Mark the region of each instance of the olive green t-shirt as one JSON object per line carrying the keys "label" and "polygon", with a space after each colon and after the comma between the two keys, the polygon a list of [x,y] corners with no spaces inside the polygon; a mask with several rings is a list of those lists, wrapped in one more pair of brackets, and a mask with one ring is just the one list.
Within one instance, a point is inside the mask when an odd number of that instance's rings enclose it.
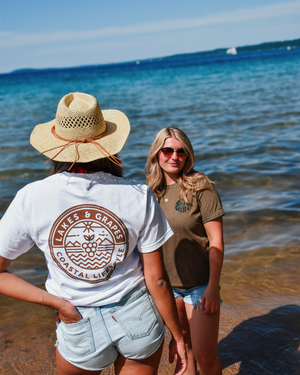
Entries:
{"label": "olive green t-shirt", "polygon": [[220,198],[213,184],[211,184],[211,190],[202,190],[197,195],[198,199],[188,194],[188,200],[192,205],[187,204],[184,200],[179,198],[181,188],[179,184],[168,186],[165,195],[161,198],[160,203],[162,209],[174,233],[174,234],[163,246],[164,261],[172,286],[180,288],[190,288],[208,283],[209,275],[209,242],[203,224],[218,217],[225,215]]}

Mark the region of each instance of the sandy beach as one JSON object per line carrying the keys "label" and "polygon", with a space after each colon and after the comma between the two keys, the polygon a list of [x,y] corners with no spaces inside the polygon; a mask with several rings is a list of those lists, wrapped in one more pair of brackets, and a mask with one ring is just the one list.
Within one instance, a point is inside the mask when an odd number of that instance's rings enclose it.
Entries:
{"label": "sandy beach", "polygon": [[[228,375],[258,375],[269,374],[288,375],[300,373],[300,306],[299,299],[300,285],[299,281],[300,247],[292,247],[287,249],[270,248],[249,252],[245,254],[226,257],[221,282],[223,304],[221,311],[221,318],[218,350],[223,367],[223,374]],[[1,296],[0,305],[0,375],[52,375],[56,374],[55,357],[55,328],[52,309],[15,300]],[[159,375],[172,375],[174,366],[168,365],[168,356],[167,345],[170,337],[167,333],[159,371]],[[114,374],[113,366],[101,372],[105,375],[110,375]]]}

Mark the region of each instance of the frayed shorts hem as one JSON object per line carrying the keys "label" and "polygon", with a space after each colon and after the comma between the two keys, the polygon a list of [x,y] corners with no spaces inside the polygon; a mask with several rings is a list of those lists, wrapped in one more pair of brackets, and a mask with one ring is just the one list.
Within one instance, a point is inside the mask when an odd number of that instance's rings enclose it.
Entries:
{"label": "frayed shorts hem", "polygon": [[[184,302],[189,305],[193,305],[194,308],[198,308],[198,302],[201,303],[202,301],[203,294],[206,289],[208,285],[209,284],[206,284],[198,286],[191,288],[186,289],[180,288],[172,287],[175,299],[183,298]],[[220,295],[220,285],[219,288],[219,294],[220,306],[222,305],[222,301]]]}
{"label": "frayed shorts hem", "polygon": [[83,369],[81,370],[92,371],[101,371],[110,366],[114,363],[114,361],[104,367],[100,368],[92,368],[85,366],[81,364],[79,364],[69,360],[69,359],[65,357],[63,353],[62,354],[60,350],[59,349],[57,342],[56,345],[57,349],[62,357],[68,362],[78,368]]}

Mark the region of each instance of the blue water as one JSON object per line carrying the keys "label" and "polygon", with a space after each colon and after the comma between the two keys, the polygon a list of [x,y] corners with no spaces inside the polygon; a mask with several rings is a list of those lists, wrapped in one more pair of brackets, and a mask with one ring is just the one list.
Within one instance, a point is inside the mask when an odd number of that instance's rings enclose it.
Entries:
{"label": "blue water", "polygon": [[47,176],[49,165],[44,163],[45,158],[30,146],[29,137],[34,125],[54,119],[59,99],[69,92],[79,91],[91,94],[97,98],[102,109],[119,109],[129,117],[131,124],[131,134],[120,156],[124,161],[124,175],[145,182],[143,170],[151,143],[157,131],[166,126],[176,126],[184,130],[192,140],[196,157],[196,169],[207,174],[216,184],[226,210],[225,227],[226,253],[240,253],[258,248],[291,246],[299,245],[300,202],[299,193],[300,160],[299,156],[300,122],[300,49],[296,48],[289,51],[285,49],[244,53],[235,56],[225,55],[147,61],[92,67],[38,71],[26,73],[0,75],[0,216],[2,216],[18,189],[32,181]]}

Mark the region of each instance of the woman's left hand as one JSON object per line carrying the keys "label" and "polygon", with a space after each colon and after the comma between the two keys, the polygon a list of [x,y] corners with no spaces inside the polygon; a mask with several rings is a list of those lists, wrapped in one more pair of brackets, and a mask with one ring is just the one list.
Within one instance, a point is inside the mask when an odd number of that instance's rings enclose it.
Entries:
{"label": "woman's left hand", "polygon": [[200,308],[205,312],[203,313],[212,313],[216,312],[219,308],[220,307],[219,292],[217,288],[212,288],[208,286],[207,287],[203,294]]}
{"label": "woman's left hand", "polygon": [[64,304],[59,308],[56,311],[55,316],[54,318],[56,323],[58,323],[62,321],[66,324],[75,323],[81,320],[82,318],[75,306],[74,306],[69,302],[64,300]]}

